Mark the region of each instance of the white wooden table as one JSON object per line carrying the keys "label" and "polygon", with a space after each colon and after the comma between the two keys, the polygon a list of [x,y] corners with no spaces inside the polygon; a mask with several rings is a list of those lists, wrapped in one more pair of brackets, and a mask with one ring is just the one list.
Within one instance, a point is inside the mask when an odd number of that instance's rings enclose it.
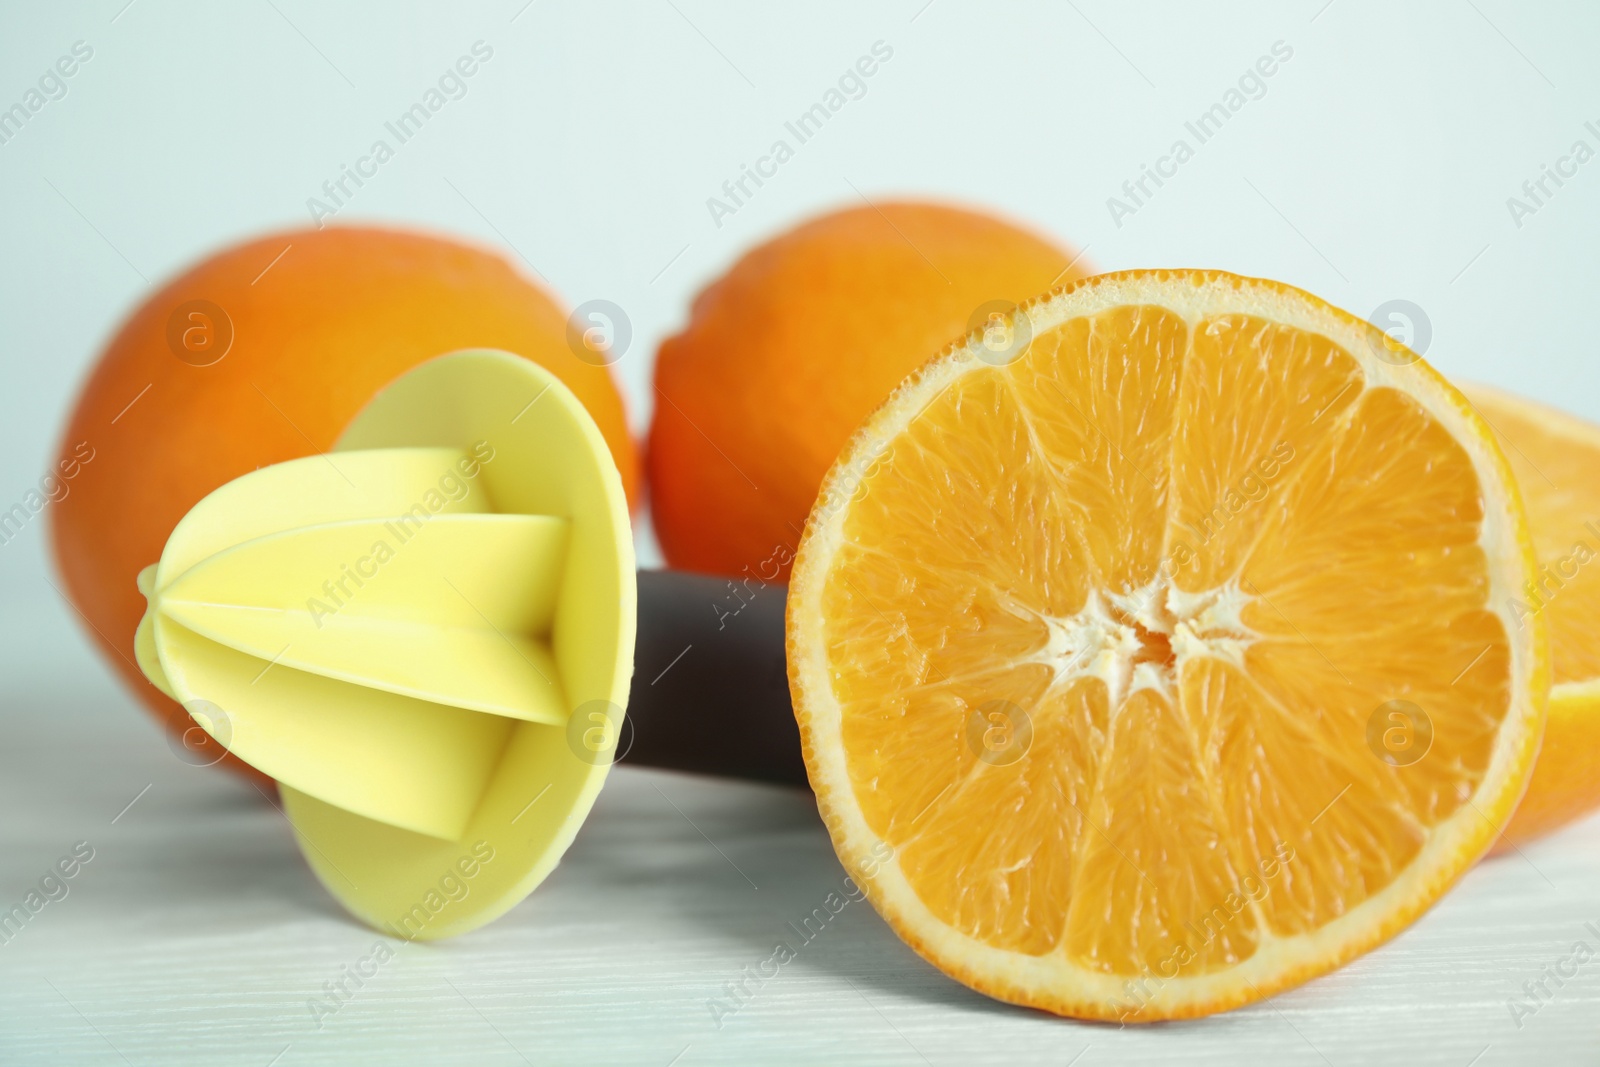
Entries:
{"label": "white wooden table", "polygon": [[[345,917],[307,871],[282,818],[252,787],[224,773],[185,766],[84,649],[64,633],[40,637],[56,653],[6,655],[4,733],[0,737],[0,907],[10,908],[80,840],[95,854],[0,952],[0,1064],[214,1064],[250,1066],[349,1063],[594,1064],[815,1063],[931,1064],[1290,1063],[1566,1064],[1600,1062],[1600,940],[1584,923],[1600,924],[1600,820],[1590,820],[1512,856],[1487,862],[1408,933],[1336,974],[1266,1003],[1208,1020],[1128,1029],[1064,1020],[994,1002],[945,978],[900,943],[865,903],[851,903],[773,977],[736,999],[726,989],[766,958],[844,879],[808,794],[619,766],[564,864],[529,900],[486,929],[445,944],[386,943],[394,958],[376,963],[378,936]],[[1517,1025],[1509,1005],[1582,940],[1597,954]],[[349,969],[374,973],[335,1003],[324,989]]]}

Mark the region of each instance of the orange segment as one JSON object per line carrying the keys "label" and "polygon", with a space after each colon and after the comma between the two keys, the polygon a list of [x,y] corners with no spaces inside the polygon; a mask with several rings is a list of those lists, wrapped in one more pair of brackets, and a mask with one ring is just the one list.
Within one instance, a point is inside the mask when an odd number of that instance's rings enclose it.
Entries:
{"label": "orange segment", "polygon": [[1167,457],[1187,334],[1183,320],[1162,308],[1131,306],[1068,322],[1034,339],[1029,356],[1009,368],[985,372],[1009,388],[1010,401],[1029,429],[1026,454],[1003,457],[1009,466],[1024,457],[1039,462],[1053,473],[1055,497],[1072,517],[1090,552],[1093,578],[1103,587],[1137,586],[1151,578],[1158,564],[1167,492]]}
{"label": "orange segment", "polygon": [[1504,836],[1506,846],[1544,834],[1600,807],[1600,475],[1600,427],[1531,401],[1480,385],[1467,385],[1462,389],[1493,429],[1506,454],[1526,504],[1539,569],[1531,585],[1511,594],[1513,615],[1519,620],[1535,613],[1546,617],[1551,639],[1553,681],[1545,740],[1529,788]]}
{"label": "orange segment", "polygon": [[991,995],[1072,1015],[1137,1020],[1198,1015],[1246,1003],[1325,971],[1388,938],[1423,911],[1490,844],[1524,787],[1538,742],[1549,675],[1541,619],[1514,620],[1504,596],[1529,578],[1532,548],[1507,464],[1465,402],[1426,366],[1377,359],[1377,331],[1297,290],[1222,274],[1134,273],[1093,278],[1014,312],[1010,332],[1031,342],[1000,359],[978,334],[928,364],[871,417],[835,465],[806,529],[789,596],[791,684],[812,783],[841,857],[900,936],[946,972]]}
{"label": "orange segment", "polygon": [[[1362,376],[1358,362],[1325,338],[1245,316],[1215,316],[1194,338],[1194,351],[1183,380],[1177,441],[1172,458],[1176,496],[1167,531],[1167,569],[1184,589],[1212,588],[1229,576],[1220,569],[1227,561],[1238,560],[1257,532],[1259,523],[1237,517],[1277,488],[1314,441],[1318,441],[1361,390]],[[1216,433],[1217,427],[1230,427],[1230,434]]]}
{"label": "orange segment", "polygon": [[1600,677],[1600,573],[1600,566],[1589,566],[1600,560],[1600,480],[1596,463],[1600,456],[1600,429],[1567,414],[1476,384],[1467,388],[1467,395],[1497,433],[1526,502],[1539,569],[1531,583],[1515,592],[1517,614],[1549,614],[1554,684],[1588,682]]}
{"label": "orange segment", "polygon": [[[1134,974],[1157,966],[1171,945],[1185,938],[1184,923],[1202,918],[1213,901],[1223,901],[1238,880],[1220,817],[1206,782],[1194,780],[1199,753],[1191,722],[1174,699],[1154,689],[1141,689],[1122,702],[1112,723],[1110,748],[1091,814],[1093,824],[1077,843],[1080,865],[1068,896],[1058,902],[1068,928],[1062,962],[1111,975]],[[1250,954],[1254,948],[1253,923],[1225,924],[1220,937],[1199,946],[1193,966],[1203,970]]]}

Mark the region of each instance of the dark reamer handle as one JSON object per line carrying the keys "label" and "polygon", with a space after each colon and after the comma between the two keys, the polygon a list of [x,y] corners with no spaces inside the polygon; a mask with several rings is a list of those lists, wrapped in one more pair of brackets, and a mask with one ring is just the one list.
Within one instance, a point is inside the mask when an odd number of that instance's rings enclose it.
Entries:
{"label": "dark reamer handle", "polygon": [[634,670],[625,724],[617,743],[618,762],[808,787],[798,729],[791,707],[785,656],[785,585],[753,579],[738,581],[674,571],[638,571],[638,628]]}

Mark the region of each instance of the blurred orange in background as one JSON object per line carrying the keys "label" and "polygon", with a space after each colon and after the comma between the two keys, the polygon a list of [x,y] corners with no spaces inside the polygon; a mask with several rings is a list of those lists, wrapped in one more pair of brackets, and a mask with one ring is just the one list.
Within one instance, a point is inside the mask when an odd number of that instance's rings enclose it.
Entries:
{"label": "blurred orange in background", "polygon": [[172,527],[207,493],[258,467],[327,450],[357,411],[390,380],[422,361],[454,350],[477,347],[503,349],[531,359],[559,377],[585,405],[606,437],[631,501],[637,496],[637,462],[620,395],[603,361],[569,344],[566,314],[555,298],[494,253],[439,238],[375,228],[337,227],[275,234],[228,248],[185,271],[134,311],[117,332],[88,378],[63,437],[60,471],[73,467],[69,493],[51,508],[53,547],[67,593],[110,661],[174,735],[192,724],[185,711],[146,682],[133,662],[133,637],[146,602],[134,583],[140,569],[158,560]]}
{"label": "blurred orange in background", "polygon": [[687,327],[661,344],[655,371],[655,407],[646,456],[654,525],[664,556],[671,566],[705,573],[787,580],[790,560],[825,473],[858,425],[905,377],[947,345],[1011,305],[1090,273],[1082,258],[1017,225],[977,212],[929,203],[891,202],[843,210],[816,218],[751,250],[696,297]]}

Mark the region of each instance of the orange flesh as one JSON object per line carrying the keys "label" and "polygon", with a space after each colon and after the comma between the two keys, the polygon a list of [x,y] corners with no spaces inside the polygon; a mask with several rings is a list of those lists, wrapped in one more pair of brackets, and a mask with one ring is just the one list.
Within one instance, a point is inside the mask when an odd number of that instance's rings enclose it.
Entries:
{"label": "orange flesh", "polygon": [[1600,458],[1600,428],[1526,400],[1480,387],[1469,387],[1465,392],[1496,432],[1525,501],[1538,567],[1534,581],[1515,593],[1512,614],[1519,623],[1540,614],[1548,621],[1554,680],[1545,739],[1528,789],[1496,850],[1545,834],[1600,806],[1600,638],[1600,479],[1594,475]]}
{"label": "orange flesh", "polygon": [[[1213,971],[1253,956],[1264,939],[1313,930],[1379,892],[1414,858],[1430,831],[1467,801],[1487,768],[1497,729],[1510,706],[1510,643],[1499,618],[1487,611],[1489,565],[1479,544],[1484,504],[1470,456],[1416,403],[1398,390],[1369,386],[1357,361],[1326,338],[1239,314],[1188,325],[1172,311],[1146,305],[1070,320],[1038,338],[1014,364],[967,372],[921,411],[864,478],[852,502],[821,605],[849,777],[869,829],[889,844],[913,889],[938,920],[989,945],[1031,955],[1062,953],[1079,965],[1120,976],[1155,967],[1181,942],[1196,952],[1185,973]],[[1392,699],[1425,708],[1435,730],[1426,759],[1393,768],[1368,749],[1368,719]],[[996,760],[975,735],[1027,744],[1021,758]]]}
{"label": "orange flesh", "polygon": [[1533,587],[1521,590],[1520,605],[1528,612],[1548,612],[1554,683],[1585,682],[1600,677],[1600,642],[1593,637],[1600,615],[1600,480],[1595,469],[1597,440],[1576,440],[1537,419],[1538,410],[1474,391],[1474,401],[1497,432],[1525,501],[1540,572]]}

